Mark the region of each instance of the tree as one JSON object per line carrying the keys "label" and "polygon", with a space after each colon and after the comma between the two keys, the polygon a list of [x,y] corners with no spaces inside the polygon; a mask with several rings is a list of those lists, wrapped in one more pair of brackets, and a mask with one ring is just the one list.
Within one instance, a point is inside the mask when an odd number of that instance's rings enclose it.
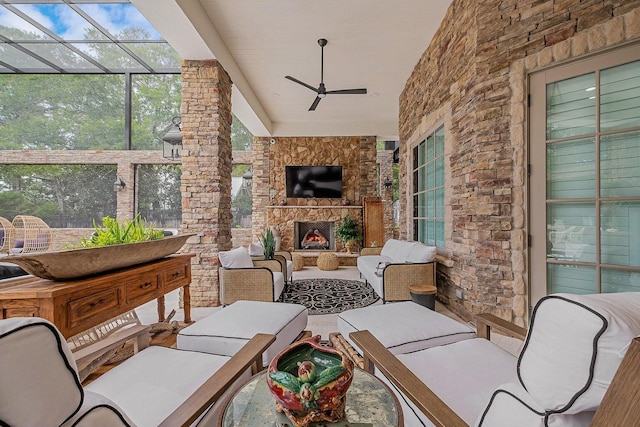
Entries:
{"label": "tree", "polygon": [[232,150],[241,150],[246,151],[251,149],[252,145],[253,136],[250,132],[237,117],[233,114],[231,132]]}

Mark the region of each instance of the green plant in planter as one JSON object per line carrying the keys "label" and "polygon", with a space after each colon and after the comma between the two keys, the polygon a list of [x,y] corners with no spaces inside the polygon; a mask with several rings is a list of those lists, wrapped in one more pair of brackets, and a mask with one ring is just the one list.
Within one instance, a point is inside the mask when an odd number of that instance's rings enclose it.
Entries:
{"label": "green plant in planter", "polygon": [[162,231],[147,224],[145,220],[140,215],[136,215],[132,221],[124,220],[120,222],[116,219],[107,216],[102,218],[103,226],[97,226],[94,220],[94,232],[90,238],[81,238],[78,244],[70,246],[69,249],[96,247],[139,242],[162,239],[164,235]]}
{"label": "green plant in planter", "polygon": [[271,228],[267,228],[265,232],[261,237],[261,241],[263,246],[265,259],[273,259],[274,257],[276,243],[275,238],[272,232]]}
{"label": "green plant in planter", "polygon": [[342,240],[344,244],[347,249],[348,253],[351,253],[354,247],[359,243],[362,238],[359,224],[353,219],[349,216],[346,216],[337,226],[335,232],[336,236]]}

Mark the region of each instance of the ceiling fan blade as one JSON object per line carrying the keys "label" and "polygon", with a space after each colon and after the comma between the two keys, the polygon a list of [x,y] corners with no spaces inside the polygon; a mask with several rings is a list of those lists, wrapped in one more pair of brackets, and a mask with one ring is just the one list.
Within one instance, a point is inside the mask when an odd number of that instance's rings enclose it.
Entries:
{"label": "ceiling fan blade", "polygon": [[322,98],[318,97],[316,97],[309,109],[309,111],[315,111],[316,108]]}
{"label": "ceiling fan blade", "polygon": [[363,88],[361,89],[349,89],[337,90],[327,91],[326,94],[367,94],[367,89]]}
{"label": "ceiling fan blade", "polygon": [[304,86],[308,88],[317,93],[317,89],[314,87],[295,78],[290,76],[285,76],[285,78]]}

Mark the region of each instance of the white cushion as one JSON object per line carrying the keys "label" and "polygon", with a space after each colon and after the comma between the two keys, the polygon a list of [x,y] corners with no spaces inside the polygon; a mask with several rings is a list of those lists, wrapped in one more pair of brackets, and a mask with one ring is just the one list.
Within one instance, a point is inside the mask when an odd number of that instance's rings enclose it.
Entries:
{"label": "white cushion", "polygon": [[128,427],[134,425],[132,421],[117,404],[110,399],[100,394],[88,391],[84,392],[84,401],[81,410],[71,419],[62,426],[65,427],[97,427],[101,426],[110,427],[120,427],[118,426]]}
{"label": "white cushion", "polygon": [[264,248],[261,243],[250,243],[248,249],[249,255],[252,256],[264,256]]}
{"label": "white cushion", "polygon": [[[174,349],[158,346],[152,346],[143,350],[89,384],[85,389],[108,397],[120,407],[137,426],[156,426],[190,396],[214,373],[227,361],[230,357]],[[241,377],[246,381],[250,376],[249,369]]]}
{"label": "white cushion", "polygon": [[77,373],[76,363],[65,341],[53,324],[44,319],[31,317],[32,318],[11,318],[0,321],[0,425],[21,426],[33,426],[60,425],[77,412],[82,405],[83,391]]}
{"label": "white cushion", "polygon": [[396,263],[401,263],[408,262],[409,257],[414,247],[417,242],[411,241],[405,241],[393,239],[389,239],[385,244],[382,249],[380,255],[388,257],[392,259]]}
{"label": "white cushion", "polygon": [[246,301],[238,301],[227,306],[183,329],[177,334],[177,348],[184,350],[190,350],[228,356],[232,356],[257,333],[276,334],[276,340],[264,354],[265,366],[283,349],[292,342],[307,327],[308,309],[304,305],[272,302]]}
{"label": "white cushion", "polygon": [[286,260],[286,265],[288,278],[286,279],[289,281],[291,281],[293,273],[293,261],[289,260]]}
{"label": "white cushion", "polygon": [[382,276],[376,276],[376,270],[379,263],[390,263],[394,261],[387,256],[375,255],[367,255],[357,257],[357,267],[362,276],[372,287],[378,296],[382,298],[383,296],[383,280]]}
{"label": "white cushion", "polygon": [[279,272],[272,272],[273,276],[274,286],[274,301],[277,301],[280,297],[284,289],[285,283],[284,277],[283,273]]}
{"label": "white cushion", "polygon": [[589,425],[595,412],[587,411],[576,414],[548,414],[548,418],[545,423],[545,411],[518,383],[509,383],[500,386],[493,394],[487,407],[476,421],[475,427],[511,427],[516,426],[539,427],[585,427]]}
{"label": "white cushion", "polygon": [[640,334],[640,292],[587,295],[555,294],[541,299],[533,313],[530,331],[525,341],[518,365],[518,373],[521,384],[544,409],[562,411],[568,414],[594,410],[598,407],[632,339]]}
{"label": "white cushion", "polygon": [[[463,419],[467,424],[472,425],[481,414],[493,393],[501,383],[516,382],[516,357],[483,338],[476,338],[461,341],[448,345],[434,347],[417,352],[398,355],[398,359]],[[423,425],[432,425],[422,413],[393,387],[400,399],[405,419],[405,425],[410,426],[422,425],[416,419],[416,412]],[[520,426],[525,424],[515,424]]]}
{"label": "white cushion", "polygon": [[411,301],[393,303],[348,310],[338,315],[338,329],[342,336],[357,350],[361,353],[349,336],[352,331],[368,330],[387,348],[394,354],[410,353],[436,346],[445,345],[462,340],[476,337],[474,330],[466,325]]}
{"label": "white cushion", "polygon": [[437,254],[437,248],[432,246],[428,246],[420,242],[416,242],[410,252],[407,258],[407,262],[416,263],[422,263],[433,262]]}
{"label": "white cushion", "polygon": [[219,259],[222,267],[227,268],[253,268],[253,263],[249,254],[246,248],[242,247],[237,248],[229,251],[223,251],[219,252]]}

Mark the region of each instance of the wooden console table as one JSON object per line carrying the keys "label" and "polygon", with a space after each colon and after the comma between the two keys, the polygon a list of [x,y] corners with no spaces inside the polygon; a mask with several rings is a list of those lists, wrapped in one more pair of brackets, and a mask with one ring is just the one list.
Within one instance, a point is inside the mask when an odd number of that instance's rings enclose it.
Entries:
{"label": "wooden console table", "polygon": [[5,280],[0,288],[0,318],[35,316],[44,318],[54,323],[63,335],[68,338],[133,309],[154,299],[158,300],[158,313],[159,321],[165,321],[165,310],[164,295],[178,288],[184,288],[184,321],[190,324],[190,298],[189,285],[191,281],[191,259],[195,254],[181,254],[167,257],[148,263],[91,277],[60,282],[28,276]]}

